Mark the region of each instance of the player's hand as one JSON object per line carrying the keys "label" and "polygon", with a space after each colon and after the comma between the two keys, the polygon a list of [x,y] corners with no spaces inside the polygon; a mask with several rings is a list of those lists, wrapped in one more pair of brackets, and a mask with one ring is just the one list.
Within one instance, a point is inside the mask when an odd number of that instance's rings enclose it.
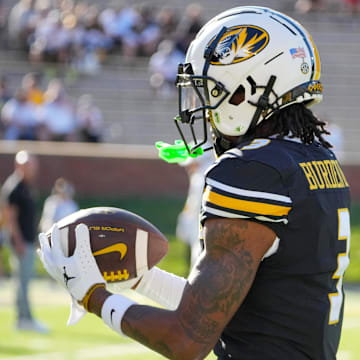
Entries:
{"label": "player's hand", "polygon": [[72,313],[68,323],[75,323],[83,316],[84,312],[74,300],[81,302],[85,301],[88,294],[91,289],[98,284],[103,284],[105,287],[105,281],[101,274],[91,251],[89,231],[86,225],[82,224],[77,225],[75,229],[76,243],[74,253],[71,257],[66,257],[61,249],[60,238],[60,230],[56,224],[52,227],[51,234],[51,248],[45,234],[40,234],[39,239],[41,248],[38,251],[39,256],[45,268],[51,276],[69,292],[73,299],[72,308]]}

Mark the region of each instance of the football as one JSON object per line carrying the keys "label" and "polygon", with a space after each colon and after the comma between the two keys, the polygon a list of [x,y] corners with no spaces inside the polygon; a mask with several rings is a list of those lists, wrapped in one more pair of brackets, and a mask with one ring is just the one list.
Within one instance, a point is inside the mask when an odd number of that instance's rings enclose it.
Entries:
{"label": "football", "polygon": [[[153,225],[141,217],[131,212],[122,209],[110,207],[95,207],[78,211],[62,219],[57,223],[60,229],[62,249],[65,255],[70,256],[74,253],[75,245],[75,229],[76,225],[83,223],[88,226],[90,234],[90,245],[98,266],[103,276],[107,283],[117,283],[133,279],[142,275],[161,260],[168,253],[168,242],[164,235]],[[50,233],[46,233],[49,239],[51,245]]]}

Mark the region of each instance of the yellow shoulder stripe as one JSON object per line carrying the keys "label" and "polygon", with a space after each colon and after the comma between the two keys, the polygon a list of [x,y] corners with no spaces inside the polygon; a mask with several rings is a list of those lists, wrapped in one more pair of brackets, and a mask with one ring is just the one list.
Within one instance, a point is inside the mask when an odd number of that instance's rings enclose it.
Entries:
{"label": "yellow shoulder stripe", "polygon": [[288,214],[291,209],[291,207],[275,205],[264,203],[255,202],[237,199],[222,195],[216,193],[207,188],[204,193],[203,198],[204,200],[216,205],[230,209],[249,212],[264,215],[279,216],[283,216]]}

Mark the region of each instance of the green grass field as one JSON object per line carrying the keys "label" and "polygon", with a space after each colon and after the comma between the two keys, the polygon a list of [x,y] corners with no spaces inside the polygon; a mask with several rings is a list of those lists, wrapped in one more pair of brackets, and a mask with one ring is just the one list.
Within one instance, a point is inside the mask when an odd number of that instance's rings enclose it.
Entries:
{"label": "green grass field", "polygon": [[[93,315],[88,315],[75,326],[68,327],[66,323],[69,313],[68,298],[66,293],[61,288],[46,280],[41,280],[34,283],[31,291],[35,314],[38,319],[50,327],[51,332],[45,335],[29,332],[20,332],[15,330],[14,325],[15,314],[11,303],[13,283],[7,282],[0,290],[0,360],[6,360],[103,360],[111,359],[142,360],[155,360],[164,358],[129,339],[124,338],[107,328],[101,320]],[[135,295],[135,299],[139,302],[144,303],[145,299]],[[209,355],[208,360],[214,359],[213,355]]]}
{"label": "green grass field", "polygon": [[[48,282],[40,281],[33,285],[32,297],[35,304],[35,313],[38,318],[50,326],[51,334],[43,335],[27,332],[19,332],[14,329],[14,314],[11,302],[11,283],[0,289],[0,360],[105,360],[109,359],[118,360],[159,360],[163,358],[132,341],[119,336],[104,325],[101,320],[92,315],[88,315],[75,326],[67,327],[66,322],[69,311],[66,294],[59,288],[52,286]],[[360,292],[349,291],[346,302],[344,326],[338,360],[360,360],[360,344],[359,340],[360,328]],[[214,355],[209,355],[207,360],[215,359]]]}
{"label": "green grass field", "polygon": [[[42,335],[31,333],[19,332],[14,329],[13,290],[13,285],[11,281],[0,283],[0,360],[106,360],[110,359],[117,360],[159,360],[164,358],[152,352],[132,341],[121,337],[106,327],[101,320],[92,315],[88,315],[75,326],[67,327],[66,323],[69,312],[68,298],[64,291],[47,280],[36,280],[32,286],[31,295],[35,313],[38,319],[47,324],[51,329],[51,333],[47,335]],[[360,288],[354,291],[352,286],[346,298],[345,316],[343,334],[339,351],[338,360],[360,360]],[[185,261],[186,249],[183,243],[171,239],[171,245],[169,254],[159,265],[164,268],[181,275],[186,276],[187,268]],[[210,354],[206,360],[214,360],[215,356]],[[144,302],[145,298],[136,298],[140,302]]]}

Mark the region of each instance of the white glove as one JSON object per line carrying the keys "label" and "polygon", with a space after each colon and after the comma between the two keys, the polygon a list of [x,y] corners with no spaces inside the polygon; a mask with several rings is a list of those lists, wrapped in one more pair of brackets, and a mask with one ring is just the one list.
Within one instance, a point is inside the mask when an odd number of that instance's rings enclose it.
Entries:
{"label": "white glove", "polygon": [[72,297],[71,296],[72,302],[71,300],[70,310],[70,314],[67,323],[68,326],[74,325],[80,321],[87,313],[87,312],[82,305],[81,305]]}
{"label": "white glove", "polygon": [[51,248],[45,234],[40,234],[39,238],[41,249],[38,253],[45,268],[51,276],[67,290],[72,297],[72,302],[71,313],[68,324],[73,324],[81,319],[85,312],[76,301],[82,301],[85,297],[88,291],[96,284],[106,284],[93,256],[90,245],[90,238],[89,231],[86,225],[82,224],[77,225],[75,229],[76,243],[74,254],[67,258],[63,253],[60,243],[60,231],[56,223],[51,230]]}

